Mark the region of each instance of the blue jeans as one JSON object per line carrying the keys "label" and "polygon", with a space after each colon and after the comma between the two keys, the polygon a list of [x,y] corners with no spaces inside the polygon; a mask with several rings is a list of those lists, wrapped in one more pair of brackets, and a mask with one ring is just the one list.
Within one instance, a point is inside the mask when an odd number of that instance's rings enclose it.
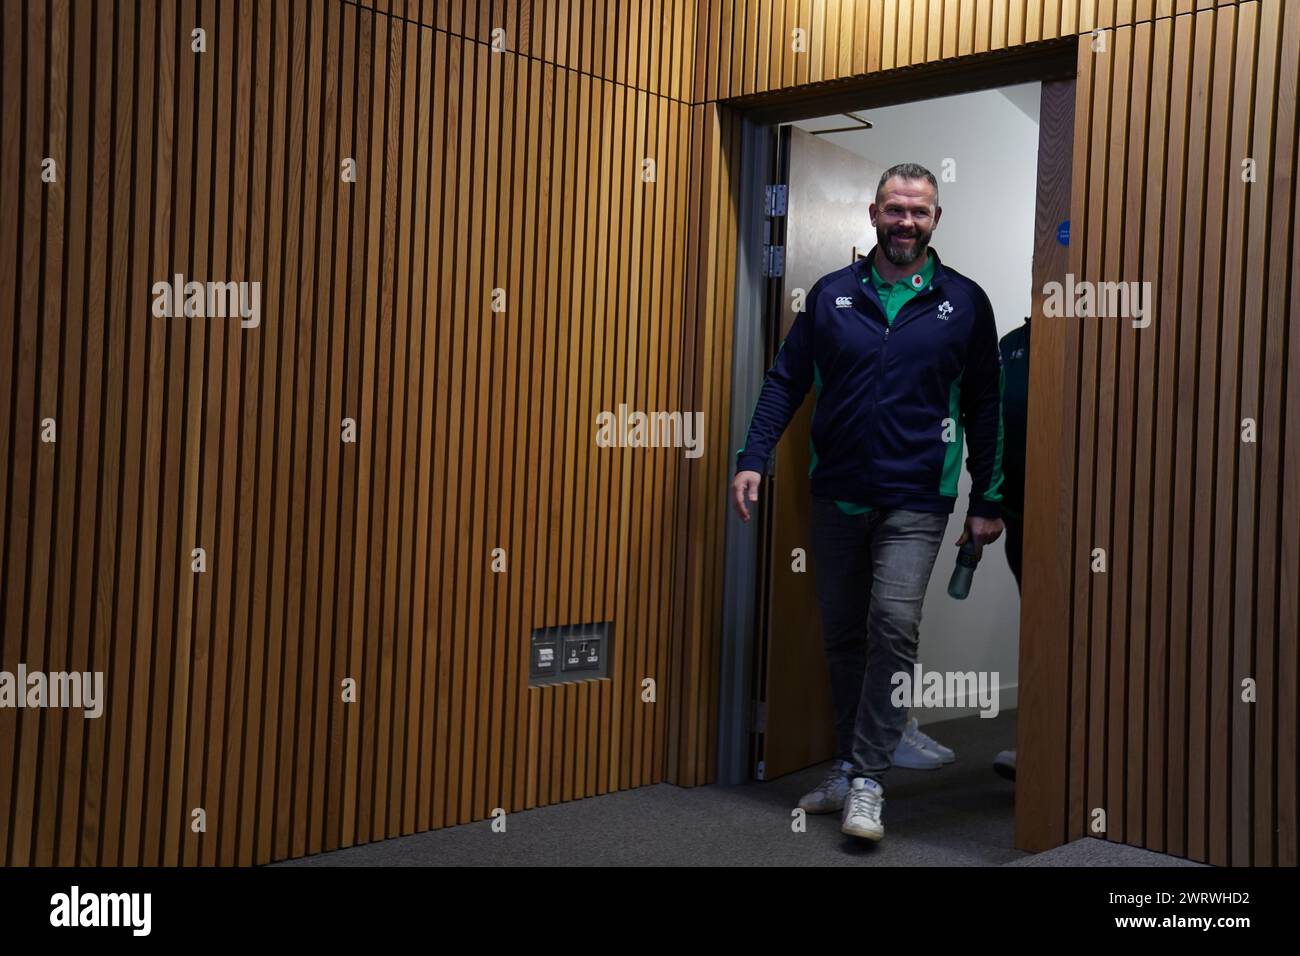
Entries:
{"label": "blue jeans", "polygon": [[836,759],[852,763],[851,775],[882,781],[907,723],[907,709],[892,705],[893,675],[901,671],[912,676],[917,656],[923,600],[950,515],[897,509],[872,510],[860,515],[847,515],[830,499],[813,497],[811,515],[811,545],[813,569],[829,669],[836,738]]}

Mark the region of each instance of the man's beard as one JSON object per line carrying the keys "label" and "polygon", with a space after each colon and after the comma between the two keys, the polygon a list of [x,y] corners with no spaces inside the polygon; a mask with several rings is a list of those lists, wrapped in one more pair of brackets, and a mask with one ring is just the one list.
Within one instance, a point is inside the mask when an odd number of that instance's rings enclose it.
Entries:
{"label": "man's beard", "polygon": [[886,258],[893,264],[901,267],[911,265],[926,252],[931,236],[931,232],[914,227],[910,235],[914,241],[909,245],[896,242],[894,236],[883,226],[876,226],[878,244]]}

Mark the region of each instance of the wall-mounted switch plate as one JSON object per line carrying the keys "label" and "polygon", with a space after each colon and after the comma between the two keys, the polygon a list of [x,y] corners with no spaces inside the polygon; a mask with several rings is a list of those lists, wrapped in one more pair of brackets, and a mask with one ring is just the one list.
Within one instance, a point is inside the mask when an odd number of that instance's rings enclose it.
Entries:
{"label": "wall-mounted switch plate", "polygon": [[558,642],[553,635],[541,633],[534,633],[532,641],[530,663],[530,678],[555,676],[559,671],[559,647]]}
{"label": "wall-mounted switch plate", "polygon": [[564,653],[562,667],[563,671],[598,670],[603,656],[601,652],[602,637],[591,633],[586,633],[564,638]]}
{"label": "wall-mounted switch plate", "polygon": [[539,686],[553,683],[592,680],[608,676],[612,646],[611,625],[609,621],[591,624],[567,625],[535,630],[531,636],[529,677],[531,686]]}

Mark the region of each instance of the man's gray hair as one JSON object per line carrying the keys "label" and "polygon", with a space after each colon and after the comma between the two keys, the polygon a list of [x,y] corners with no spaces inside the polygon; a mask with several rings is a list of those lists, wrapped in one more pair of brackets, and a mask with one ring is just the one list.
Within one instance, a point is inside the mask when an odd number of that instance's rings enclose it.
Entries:
{"label": "man's gray hair", "polygon": [[921,179],[927,180],[934,189],[937,203],[938,184],[934,175],[927,169],[919,164],[911,163],[903,163],[892,166],[883,173],[878,185],[876,196],[877,204],[881,199],[884,188],[889,179],[896,177],[912,180]]}

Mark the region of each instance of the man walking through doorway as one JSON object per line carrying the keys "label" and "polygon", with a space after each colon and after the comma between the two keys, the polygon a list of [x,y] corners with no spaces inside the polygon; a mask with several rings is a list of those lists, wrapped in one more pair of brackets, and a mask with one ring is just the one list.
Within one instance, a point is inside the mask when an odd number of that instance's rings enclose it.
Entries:
{"label": "man walking through doorway", "polygon": [[763,384],[732,484],[733,506],[747,522],[767,460],[810,387],[817,393],[811,429],[811,554],[831,684],[837,751],[831,774],[800,803],[811,812],[842,811],[842,832],[871,840],[882,839],[883,780],[906,724],[906,710],[892,706],[893,674],[914,672],[923,599],[949,516],[955,506],[964,433],[969,433],[972,486],[961,544],[973,539],[978,550],[1001,535],[1001,363],[995,318],[988,297],[975,282],[943,264],[928,244],[941,216],[936,177],[920,165],[902,163],[885,171],[869,211],[879,241],[866,258],[821,278],[806,297],[806,310],[797,315]]}

